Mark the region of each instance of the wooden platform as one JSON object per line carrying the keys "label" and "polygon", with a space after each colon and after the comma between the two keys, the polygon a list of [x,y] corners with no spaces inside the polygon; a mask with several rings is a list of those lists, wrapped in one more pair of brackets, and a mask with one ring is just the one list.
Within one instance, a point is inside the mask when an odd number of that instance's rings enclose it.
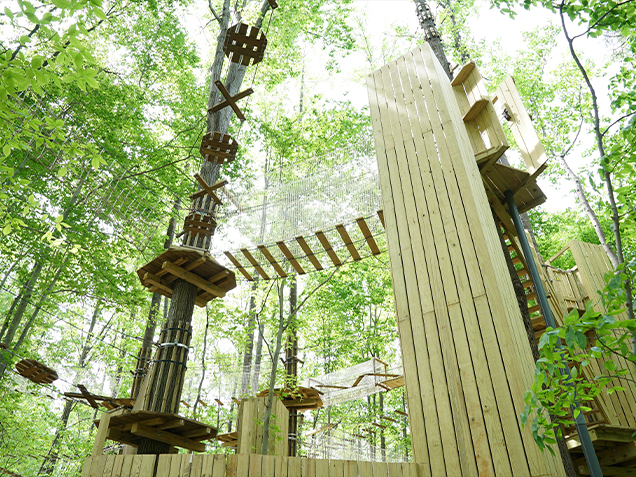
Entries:
{"label": "wooden platform", "polygon": [[[216,436],[217,432],[216,428],[175,414],[146,411],[127,411],[119,415],[115,415],[107,420],[107,432],[105,438],[136,447],[142,438],[146,438],[197,452],[205,452],[205,445],[201,441],[212,439]],[[102,421],[103,417],[94,421],[99,428],[98,434],[105,431]]]}
{"label": "wooden platform", "polygon": [[31,359],[21,359],[15,366],[18,373],[22,376],[38,384],[50,384],[59,378],[54,370],[35,360]]}
{"label": "wooden platform", "polygon": [[[591,439],[594,445],[604,476],[636,476],[636,438],[632,435],[636,432],[636,428],[630,428],[606,425],[597,425],[588,427]],[[575,433],[565,438],[576,468],[580,475],[591,475],[586,464],[578,435]]]}
{"label": "wooden platform", "polygon": [[236,448],[238,443],[238,432],[234,431],[229,433],[219,434],[214,438],[221,443],[221,447],[225,447]]}
{"label": "wooden platform", "polygon": [[89,457],[85,460],[81,477],[245,477],[404,477],[424,477],[428,475],[425,464],[369,462],[346,460],[309,459],[297,457],[285,457],[253,454],[217,455],[164,454],[159,456],[151,455],[134,455],[100,456]]}
{"label": "wooden platform", "polygon": [[236,280],[233,272],[227,269],[214,260],[208,253],[198,249],[187,247],[173,246],[137,271],[140,282],[152,292],[156,291],[168,298],[172,298],[172,282],[177,279],[183,279],[198,286],[199,290],[196,300],[197,306],[204,307],[206,303],[215,298],[225,296],[226,292],[236,287]]}
{"label": "wooden platform", "polygon": [[[323,404],[319,391],[313,388],[299,387],[295,389],[275,389],[273,393],[277,396],[282,396],[282,401],[286,408],[298,411],[313,410],[321,408]],[[256,396],[262,397],[268,395],[268,390],[264,390]]]}

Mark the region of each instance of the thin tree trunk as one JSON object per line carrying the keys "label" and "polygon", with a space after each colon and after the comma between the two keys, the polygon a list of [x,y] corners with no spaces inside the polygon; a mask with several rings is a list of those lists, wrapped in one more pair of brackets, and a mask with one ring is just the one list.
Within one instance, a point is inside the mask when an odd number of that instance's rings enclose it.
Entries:
{"label": "thin tree trunk", "polygon": [[449,63],[444,50],[440,35],[436,28],[434,18],[426,0],[414,0],[416,7],[416,12],[421,26],[425,34],[425,39],[432,49],[442,67],[447,74],[448,78],[452,80],[452,75]]}
{"label": "thin tree trunk", "polygon": [[1,330],[0,331],[0,340],[2,340],[11,321],[12,314],[16,306],[20,301],[22,297],[22,289],[15,297],[10,307],[5,316],[5,319]]}
{"label": "thin tree trunk", "polygon": [[257,392],[259,388],[259,384],[260,372],[262,357],[262,350],[264,330],[264,326],[261,322],[258,329],[259,331],[257,340],[256,347],[254,362],[254,372],[252,378],[252,392]]}
{"label": "thin tree trunk", "polygon": [[[296,325],[297,320],[294,318],[290,324],[291,330],[287,337],[285,366],[286,368],[286,388],[295,389],[298,385],[298,371],[297,367],[298,363],[298,339]],[[298,431],[298,412],[290,408],[289,413],[288,432],[289,436],[288,445],[288,456],[292,457],[296,457],[297,453]],[[291,281],[289,297],[290,315],[297,309],[297,280],[292,276]]]}
{"label": "thin tree trunk", "polygon": [[[255,316],[256,298],[254,295],[256,284],[255,282],[252,286],[252,293],[250,297],[248,314],[247,333],[247,341],[245,347],[242,368],[241,381],[240,396],[244,396],[247,392],[250,382],[252,359],[253,361],[254,339],[254,334],[256,322]],[[252,389],[252,393],[256,390]]]}
{"label": "thin tree trunk", "polygon": [[13,351],[17,351],[20,347],[28,334],[42,307],[48,298],[49,295],[53,289],[62,272],[65,268],[65,263],[63,263],[58,269],[55,275],[49,284],[47,289],[38,302],[33,313],[23,328],[22,332],[17,342],[13,347]]}
{"label": "thin tree trunk", "polygon": [[[72,401],[67,401],[64,406],[60,420],[62,425],[58,427],[50,449],[41,466],[38,475],[50,475],[54,472],[58,457],[57,452],[63,438],[63,433],[68,425],[68,421],[74,402]],[[92,334],[102,307],[100,302],[97,302],[94,309],[84,343],[78,361],[78,369],[73,380],[76,385],[80,375],[80,370],[84,368],[87,363],[86,360],[91,349]]]}

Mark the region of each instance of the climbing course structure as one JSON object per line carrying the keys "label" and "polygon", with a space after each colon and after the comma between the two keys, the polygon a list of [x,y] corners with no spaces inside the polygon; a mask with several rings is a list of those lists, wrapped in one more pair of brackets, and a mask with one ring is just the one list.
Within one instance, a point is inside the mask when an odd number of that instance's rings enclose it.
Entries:
{"label": "climbing course structure", "polygon": [[[532,438],[532,429],[521,425],[525,391],[533,384],[534,364],[528,334],[539,337],[548,326],[559,325],[571,310],[582,312],[603,284],[602,275],[612,269],[601,248],[574,241],[537,271],[538,253],[530,246],[518,216],[547,200],[536,182],[548,159],[510,76],[490,98],[475,63],[467,63],[450,81],[429,46],[424,44],[372,73],[367,80],[377,171],[369,166],[367,150],[356,147],[350,165],[338,168],[364,200],[339,201],[337,187],[327,191],[321,173],[334,175],[333,169],[318,167],[289,188],[267,189],[248,208],[209,173],[194,176],[201,189],[193,194],[180,236],[182,241],[137,270],[142,285],[173,300],[152,366],[139,388],[135,403],[102,415],[92,456],[86,460],[81,476],[299,477],[502,476],[566,476],[561,456],[541,451]],[[268,455],[261,455],[267,389],[252,397],[232,398],[239,408],[237,430],[216,436],[216,428],[178,416],[191,332],[190,319],[193,307],[223,296],[237,284],[233,272],[214,260],[208,252],[220,220],[219,206],[227,204],[234,209],[223,217],[227,227],[236,216],[249,217],[256,232],[239,250],[224,250],[224,255],[247,281],[300,274],[363,259],[363,247],[376,256],[385,242],[390,261],[403,367],[392,367],[376,358],[349,368],[319,376],[298,385],[273,390],[279,438],[269,442]],[[336,404],[405,386],[408,413],[398,409],[356,432],[370,434],[408,414],[414,463],[365,462],[374,452],[358,452],[335,454],[326,452],[337,442],[333,423],[310,432],[311,457],[338,456],[352,460],[297,458],[288,454],[289,413]],[[636,427],[636,385],[621,383],[626,390],[594,399],[588,412],[579,415],[574,426],[563,430],[579,474],[593,476],[597,465],[612,466],[609,475],[630,475],[629,463],[635,457],[633,433]],[[239,24],[228,29],[224,49],[231,61],[245,66],[261,62],[267,39],[259,29]],[[200,152],[210,163],[223,164],[235,159],[237,142],[225,133],[212,131],[204,137]],[[319,217],[306,216],[297,203],[332,193],[340,206]],[[526,171],[499,162],[509,146],[499,117],[508,123],[526,166]],[[236,455],[170,455],[175,446],[194,452],[205,450],[202,441],[216,437],[224,447],[236,448]],[[526,329],[506,263],[509,258],[525,291],[532,329]],[[105,438],[118,441],[149,455],[101,456]],[[242,116],[236,102],[251,90],[232,95],[220,84],[216,85],[224,100],[211,108],[216,112],[228,107]],[[550,265],[562,253],[571,253],[577,266],[567,271]],[[584,372],[589,379],[604,366],[601,359]],[[284,364],[297,363],[296,352],[288,353]]]}

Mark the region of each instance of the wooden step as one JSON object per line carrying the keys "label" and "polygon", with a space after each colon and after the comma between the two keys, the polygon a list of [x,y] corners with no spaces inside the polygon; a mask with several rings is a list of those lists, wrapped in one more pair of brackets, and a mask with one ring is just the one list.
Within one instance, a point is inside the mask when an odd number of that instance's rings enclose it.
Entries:
{"label": "wooden step", "polygon": [[531,279],[526,279],[528,280],[522,281],[522,284],[525,290],[526,289],[533,287],[533,283]]}
{"label": "wooden step", "polygon": [[464,115],[463,120],[465,122],[471,121],[477,118],[479,115],[490,101],[488,97],[481,97],[475,101],[470,108],[468,112]]}
{"label": "wooden step", "polygon": [[527,276],[529,276],[529,272],[524,268],[522,268],[517,270],[516,270],[518,277]]}
{"label": "wooden step", "polygon": [[526,298],[528,302],[531,300],[535,299],[536,301],[537,295],[536,291],[526,295]]}
{"label": "wooden step", "polygon": [[528,308],[528,310],[530,314],[541,311],[541,308],[539,304],[538,304]]}
{"label": "wooden step", "polygon": [[513,265],[515,265],[523,262],[519,256],[515,256],[512,260]]}
{"label": "wooden step", "polygon": [[516,248],[512,245],[508,245],[508,247],[507,247],[509,252],[511,253],[516,251]]}
{"label": "wooden step", "polygon": [[532,325],[534,330],[537,331],[546,329],[546,324],[543,315],[539,315],[531,318]]}

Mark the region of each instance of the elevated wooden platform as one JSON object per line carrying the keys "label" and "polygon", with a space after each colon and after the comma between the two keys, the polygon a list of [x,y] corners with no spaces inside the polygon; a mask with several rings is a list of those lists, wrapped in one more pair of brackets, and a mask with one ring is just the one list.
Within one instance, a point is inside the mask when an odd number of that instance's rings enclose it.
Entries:
{"label": "elevated wooden platform", "polygon": [[[629,428],[602,424],[589,427],[590,437],[594,445],[604,476],[636,476],[636,439],[634,435],[636,428]],[[566,437],[566,442],[572,455],[575,466],[580,475],[591,475],[586,464],[578,435],[575,433]]]}
{"label": "elevated wooden platform", "polygon": [[212,439],[216,436],[217,432],[216,428],[197,421],[174,414],[145,411],[126,411],[115,414],[104,413],[100,419],[94,421],[98,428],[98,434],[95,442],[93,454],[100,454],[105,438],[136,447],[141,439],[145,438],[169,444],[169,445],[197,452],[204,452],[206,448],[202,441]]}
{"label": "elevated wooden platform", "polygon": [[172,455],[167,454],[159,456],[149,455],[138,455],[98,456],[90,457],[85,460],[81,477],[265,477],[425,477],[424,464],[410,463],[391,463],[317,459],[309,459],[297,457],[286,457],[252,454],[218,455]]}
{"label": "elevated wooden platform", "polygon": [[[293,389],[275,389],[274,391],[275,395],[281,397],[282,402],[287,409],[292,409],[298,411],[313,410],[321,408],[323,404],[319,391],[313,388],[301,387]],[[268,395],[268,390],[264,390],[256,396],[261,397]]]}
{"label": "elevated wooden platform", "polygon": [[235,274],[218,263],[206,252],[195,248],[179,246],[174,246],[169,249],[139,269],[137,273],[141,283],[152,292],[156,291],[169,298],[172,298],[172,282],[177,279],[182,279],[194,284],[200,289],[195,302],[197,306],[204,307],[206,303],[218,297],[224,297],[226,292],[236,287]]}

